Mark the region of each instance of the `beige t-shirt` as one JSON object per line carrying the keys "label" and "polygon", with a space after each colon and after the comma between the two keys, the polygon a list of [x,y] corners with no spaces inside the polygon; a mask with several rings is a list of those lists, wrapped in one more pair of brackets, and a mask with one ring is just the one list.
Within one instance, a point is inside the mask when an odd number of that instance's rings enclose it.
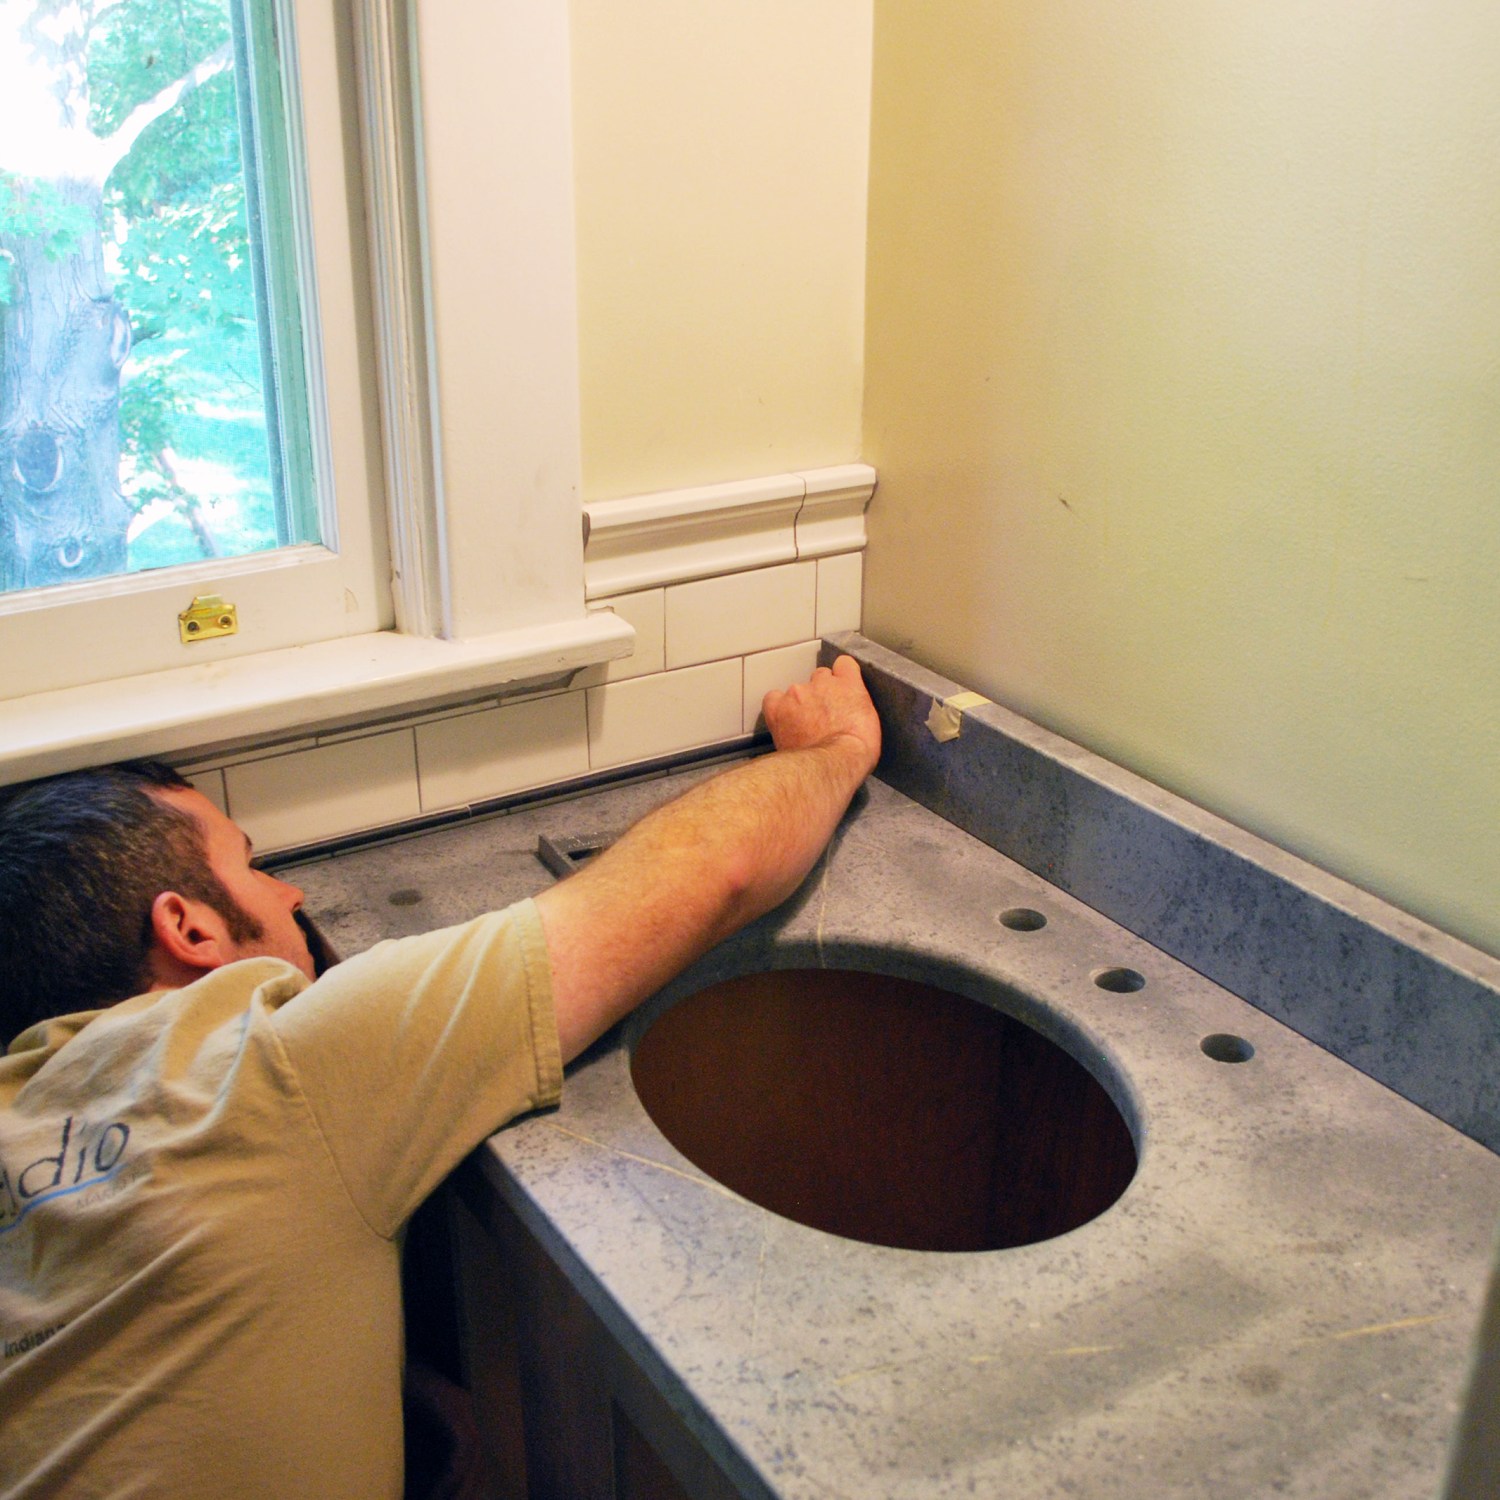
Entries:
{"label": "beige t-shirt", "polygon": [[383,1497],[402,1492],[401,1321],[397,1232],[415,1207],[475,1144],[516,1114],[557,1100],[561,1068],[543,931],[530,901],[453,929],[378,945],[311,983],[281,959],[252,958],[211,973],[188,987],[41,1024],[19,1037],[0,1064],[0,1491],[9,1496]]}

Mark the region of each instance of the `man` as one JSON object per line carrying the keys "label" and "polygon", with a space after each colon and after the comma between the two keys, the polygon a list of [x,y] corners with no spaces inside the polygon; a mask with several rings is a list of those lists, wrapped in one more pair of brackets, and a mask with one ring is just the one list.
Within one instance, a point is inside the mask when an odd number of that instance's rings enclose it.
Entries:
{"label": "man", "polygon": [[563,1064],[715,942],[787,898],[810,870],[879,753],[880,728],[854,661],[844,658],[764,705],[776,752],[733,768],[651,814],[581,872],[529,901],[445,932],[379,945],[319,976],[298,918],[302,892],[253,866],[248,839],[209,802],[161,768],[141,766],[34,783],[0,798],[0,1021],[26,1027],[0,1063],[0,1490],[8,1495],[396,1496],[401,1492],[399,1234],[411,1211],[473,1146],[515,1114],[556,1100]]}

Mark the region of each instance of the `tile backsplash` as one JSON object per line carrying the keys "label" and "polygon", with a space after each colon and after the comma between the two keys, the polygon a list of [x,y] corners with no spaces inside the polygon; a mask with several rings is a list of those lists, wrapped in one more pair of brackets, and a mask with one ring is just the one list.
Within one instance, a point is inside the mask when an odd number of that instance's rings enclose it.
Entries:
{"label": "tile backsplash", "polygon": [[610,684],[587,690],[589,752],[593,770],[611,768],[710,743],[730,740],[744,732],[742,718],[742,658],[735,657]]}
{"label": "tile backsplash", "polygon": [[569,692],[423,723],[415,727],[417,783],[423,812],[432,812],[583,774],[591,769],[585,698],[580,692]]}
{"label": "tile backsplash", "polygon": [[181,766],[188,779],[241,824],[262,853],[299,847],[686,751],[739,741],[757,731],[764,693],[807,677],[816,665],[820,633],[859,627],[862,554],[857,550],[647,588],[591,601],[591,608],[612,608],[637,631],[632,656],[579,673],[567,688],[477,704],[230,753]]}
{"label": "tile backsplash", "polygon": [[665,608],[666,664],[669,670],[814,638],[818,562],[806,561],[690,582],[668,588]]}

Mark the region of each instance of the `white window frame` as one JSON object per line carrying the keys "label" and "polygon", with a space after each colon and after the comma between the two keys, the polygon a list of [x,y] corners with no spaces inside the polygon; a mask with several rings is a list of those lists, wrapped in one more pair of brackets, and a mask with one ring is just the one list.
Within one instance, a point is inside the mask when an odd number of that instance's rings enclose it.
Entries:
{"label": "white window frame", "polygon": [[[384,476],[372,471],[368,371],[361,373],[359,273],[326,276],[327,265],[362,266],[367,250],[320,216],[316,224],[334,486],[372,509],[374,541],[362,560],[341,549],[334,565],[366,568],[360,584],[343,577],[324,603],[309,605],[300,550],[219,566],[194,590],[236,596],[250,578],[273,581],[268,604],[255,606],[260,632],[182,647],[183,665],[145,672],[127,667],[142,626],[108,627],[109,679],[46,691],[0,692],[0,780],[11,781],[131,754],[177,754],[567,677],[580,667],[628,653],[633,635],[626,623],[584,605],[568,10],[554,1],[355,0],[354,29]],[[314,204],[347,202],[344,122],[326,116],[337,90],[303,89]],[[302,65],[337,62],[333,0],[298,0]],[[391,603],[374,597],[385,530],[390,540]],[[126,579],[110,592],[143,610],[151,588]],[[52,650],[44,617],[20,650]],[[84,632],[79,649],[91,653],[93,627],[52,624],[51,631]],[[274,636],[283,627],[307,645]]]}

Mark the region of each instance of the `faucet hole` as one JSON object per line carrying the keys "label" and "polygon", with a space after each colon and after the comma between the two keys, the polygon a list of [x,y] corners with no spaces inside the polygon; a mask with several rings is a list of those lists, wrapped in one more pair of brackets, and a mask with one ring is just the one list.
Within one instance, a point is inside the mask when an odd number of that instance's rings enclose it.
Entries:
{"label": "faucet hole", "polygon": [[1029,932],[1041,930],[1047,925],[1047,919],[1045,915],[1033,909],[1015,906],[1000,913],[999,920],[1002,925],[1011,930],[1021,932]]}
{"label": "faucet hole", "polygon": [[1140,992],[1146,985],[1146,978],[1136,970],[1126,967],[1110,967],[1096,972],[1093,976],[1093,980],[1097,987],[1112,993],[1126,994]]}
{"label": "faucet hole", "polygon": [[1247,1040],[1234,1034],[1212,1034],[1203,1038],[1200,1045],[1205,1055],[1218,1062],[1229,1064],[1243,1063],[1254,1057],[1256,1048]]}

